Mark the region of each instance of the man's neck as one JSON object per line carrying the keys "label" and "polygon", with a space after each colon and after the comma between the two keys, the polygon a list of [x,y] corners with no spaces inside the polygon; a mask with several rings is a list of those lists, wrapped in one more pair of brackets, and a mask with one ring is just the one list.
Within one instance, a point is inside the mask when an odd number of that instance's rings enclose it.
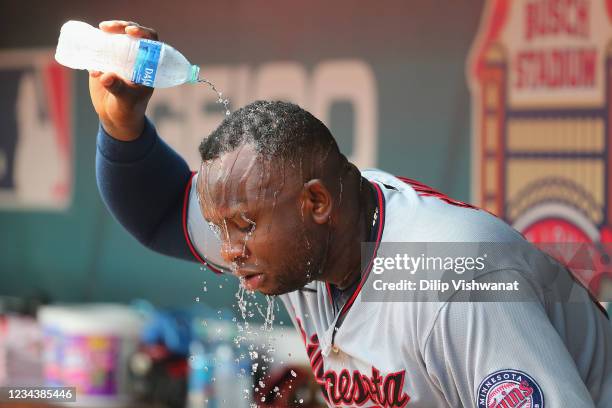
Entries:
{"label": "man's neck", "polygon": [[334,230],[334,235],[328,259],[329,274],[325,280],[342,290],[349,287],[361,278],[362,267],[361,256],[361,244],[369,240],[373,226],[374,215],[377,208],[376,196],[374,188],[369,181],[359,174],[359,178],[355,177],[350,183],[350,187],[355,191],[354,199],[345,201],[339,211],[342,219],[339,223],[339,228]]}

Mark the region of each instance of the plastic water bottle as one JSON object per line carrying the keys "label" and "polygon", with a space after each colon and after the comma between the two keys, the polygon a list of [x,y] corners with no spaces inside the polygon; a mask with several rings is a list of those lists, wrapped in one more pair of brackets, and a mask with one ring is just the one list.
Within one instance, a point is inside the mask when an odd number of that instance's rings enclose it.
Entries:
{"label": "plastic water bottle", "polygon": [[62,65],[76,69],[84,69],[115,73],[136,83],[151,87],[160,88],[175,86],[180,84],[197,82],[200,69],[198,65],[192,65],[182,54],[172,47],[161,42],[151,40],[132,37],[126,34],[115,34],[107,33],[83,22],[77,21],[68,21],[62,26],[55,55],[55,59]]}

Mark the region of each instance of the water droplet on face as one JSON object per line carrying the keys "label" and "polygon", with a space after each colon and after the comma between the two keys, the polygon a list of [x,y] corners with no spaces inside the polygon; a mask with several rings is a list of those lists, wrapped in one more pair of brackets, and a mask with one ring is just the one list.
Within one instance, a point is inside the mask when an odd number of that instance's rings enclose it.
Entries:
{"label": "water droplet on face", "polygon": [[217,225],[211,222],[208,222],[208,224],[210,228],[218,239],[221,239],[221,228]]}

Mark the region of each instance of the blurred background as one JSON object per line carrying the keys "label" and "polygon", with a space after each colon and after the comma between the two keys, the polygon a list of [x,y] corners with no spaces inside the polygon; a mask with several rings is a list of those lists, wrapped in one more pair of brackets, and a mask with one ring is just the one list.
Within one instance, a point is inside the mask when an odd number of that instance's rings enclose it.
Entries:
{"label": "blurred background", "polygon": [[[30,3],[4,2],[0,23],[2,111],[0,246],[1,290],[7,294],[26,295],[38,290],[53,299],[71,301],[127,301],[137,295],[161,304],[190,303],[198,295],[202,281],[216,278],[191,264],[162,257],[143,248],[114,222],[98,196],[94,171],[95,139],[98,123],[89,99],[87,73],[52,67],[54,50],[62,23],[72,18],[95,24],[106,19],[128,19],[158,30],[161,40],[171,44],[201,68],[201,75],[211,79],[230,101],[232,109],[261,98],[290,99],[317,113],[339,140],[345,152],[358,156],[360,166],[373,166],[421,180],[459,199],[470,201],[470,97],[466,76],[466,59],[477,30],[483,3],[478,1],[396,1],[381,7],[359,2],[299,2],[288,7],[285,2],[213,1],[151,2],[97,2],[62,1]],[[163,136],[196,166],[198,142],[220,123],[223,115],[214,93],[203,85],[158,90],[148,112]],[[217,307],[236,291],[232,282],[223,290],[207,294],[206,301]]]}
{"label": "blurred background", "polygon": [[[72,19],[93,24],[109,19],[131,20],[156,29],[162,39],[183,53],[229,99],[232,110],[258,99],[281,99],[296,102],[327,123],[345,153],[360,167],[374,167],[419,180],[459,200],[470,202],[499,215],[534,242],[586,243],[595,262],[577,272],[580,278],[602,301],[612,298],[605,244],[612,241],[610,225],[612,217],[610,101],[612,72],[612,0],[556,0],[415,0],[378,3],[346,0],[297,2],[232,0],[228,1],[109,1],[99,2],[65,1],[1,2],[0,23],[0,294],[5,315],[36,315],[39,304],[74,304],[66,309],[52,309],[46,316],[51,322],[91,320],[88,313],[104,313],[109,304],[126,304],[126,322],[135,317],[151,330],[150,345],[163,343],[169,356],[186,356],[195,339],[209,348],[210,333],[191,333],[184,342],[168,343],[166,334],[180,332],[180,322],[211,317],[231,322],[237,282],[211,273],[196,264],[167,258],[145,249],[124,231],[105,208],[97,192],[94,169],[95,143],[98,121],[89,99],[87,72],[64,69],[52,59],[61,24]],[[187,159],[193,169],[198,165],[197,143],[221,122],[224,110],[216,103],[217,96],[204,85],[185,85],[156,91],[147,112],[161,135]],[[182,389],[201,372],[191,366],[184,368]],[[36,328],[43,324],[40,318],[29,329],[36,344]],[[77,325],[71,332],[105,330]],[[104,303],[103,311],[85,309],[92,304]],[[281,306],[276,315],[291,326]],[[294,364],[303,366],[306,361],[303,355]],[[153,362],[150,350],[142,352]]]}

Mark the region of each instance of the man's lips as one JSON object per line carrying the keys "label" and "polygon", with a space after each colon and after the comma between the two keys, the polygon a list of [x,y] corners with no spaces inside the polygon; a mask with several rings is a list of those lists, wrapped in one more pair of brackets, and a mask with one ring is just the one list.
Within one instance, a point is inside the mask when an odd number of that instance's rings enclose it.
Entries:
{"label": "man's lips", "polygon": [[252,275],[260,274],[261,273],[253,269],[250,269],[239,267],[233,271],[234,275],[240,278],[244,278],[248,277]]}
{"label": "man's lips", "polygon": [[257,290],[261,284],[262,280],[263,282],[263,273],[259,273],[254,275],[250,275],[244,278],[242,281],[243,286],[249,290]]}
{"label": "man's lips", "polygon": [[263,274],[258,272],[238,269],[234,274],[239,277],[243,285],[246,289],[254,291],[260,286],[263,280]]}
{"label": "man's lips", "polygon": [[252,291],[257,290],[260,286],[263,280],[264,275],[260,273],[258,274],[254,274],[246,276],[242,281],[245,288]]}

